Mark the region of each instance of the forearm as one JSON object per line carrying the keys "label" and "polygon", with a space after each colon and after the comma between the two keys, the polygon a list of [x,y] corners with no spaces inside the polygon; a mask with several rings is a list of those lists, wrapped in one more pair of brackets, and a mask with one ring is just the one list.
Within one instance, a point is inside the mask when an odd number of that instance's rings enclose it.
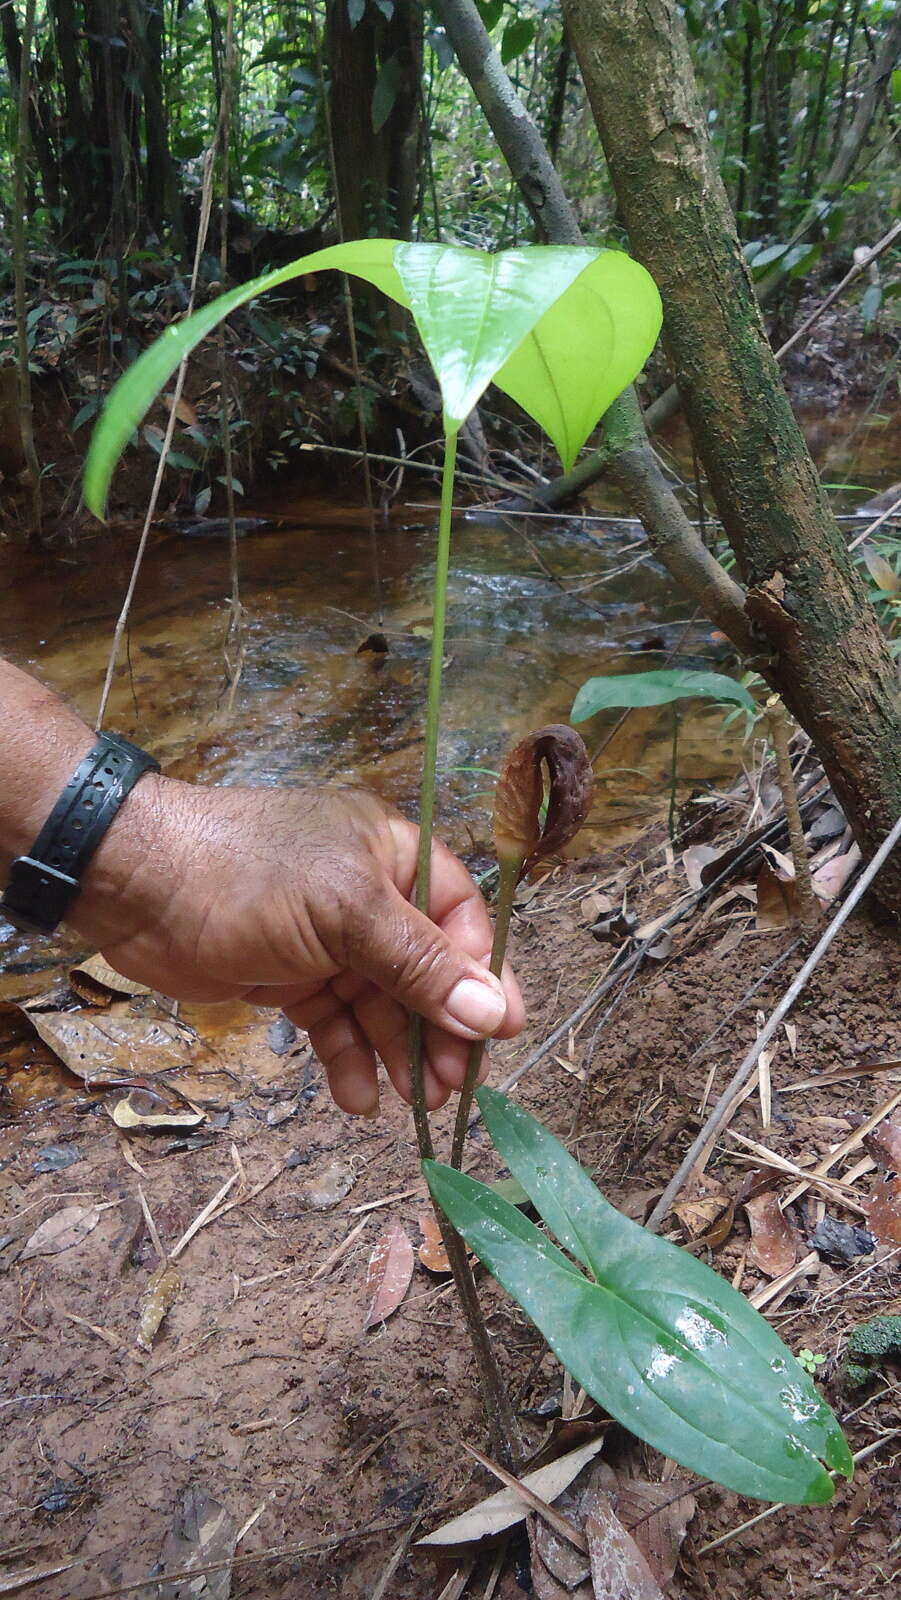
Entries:
{"label": "forearm", "polygon": [[[14,857],[27,853],[75,768],[94,743],[95,733],[54,692],[8,662],[0,658],[0,886],[5,883]],[[117,936],[128,926],[124,898],[129,887],[153,874],[153,844],[162,827],[161,785],[169,782],[147,773],[127,798],[82,875],[83,887],[66,920],[98,941]]]}

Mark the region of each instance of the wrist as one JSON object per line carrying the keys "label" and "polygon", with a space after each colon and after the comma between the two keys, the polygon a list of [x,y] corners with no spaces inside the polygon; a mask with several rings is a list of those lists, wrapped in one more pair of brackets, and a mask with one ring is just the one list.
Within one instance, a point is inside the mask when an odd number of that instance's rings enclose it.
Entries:
{"label": "wrist", "polygon": [[130,938],[161,918],[174,899],[181,878],[180,859],[184,844],[184,828],[178,820],[186,815],[184,796],[191,786],[149,771],[142,776],[123,803],[82,875],[81,888],[66,919],[67,924],[101,946]]}

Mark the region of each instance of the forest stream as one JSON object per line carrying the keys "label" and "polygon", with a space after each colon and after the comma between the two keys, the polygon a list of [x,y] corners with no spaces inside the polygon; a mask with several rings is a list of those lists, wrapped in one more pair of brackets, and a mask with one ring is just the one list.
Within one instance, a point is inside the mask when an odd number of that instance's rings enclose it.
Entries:
{"label": "forest stream", "polygon": [[[147,552],[106,723],[155,751],[170,774],[211,783],[365,782],[415,814],[429,643],[434,511],[409,478],[404,496],[376,529],[383,611],[379,619],[366,514],[349,498],[270,492],[241,513],[272,525],[242,536],[238,554],[246,657],[232,716],[225,716],[226,672],[223,651],[229,579],[228,537],[157,529]],[[730,666],[730,649],[691,609],[650,554],[640,528],[599,487],[589,515],[521,517],[467,510],[457,519],[452,554],[441,761],[440,832],[473,863],[487,864],[491,780],[505,746],[532,726],[567,718],[577,689],[591,674],[659,668],[672,657],[682,666]],[[87,719],[94,718],[116,618],[124,594],[138,534],[138,524],[106,531],[81,548],[58,545],[44,553],[9,546],[0,609],[2,647],[73,699]],[[666,810],[671,758],[671,722],[665,710],[633,712],[611,738],[616,719],[584,728],[593,755],[600,748],[596,805],[574,852],[582,855],[632,836]],[[841,415],[810,415],[804,421],[827,481],[852,485],[838,497],[847,511],[898,478],[901,420]],[[740,767],[742,728],[737,720],[725,729],[722,707],[686,708],[679,736],[679,793],[730,779]],[[50,952],[7,928],[0,941],[7,972]],[[365,648],[372,634],[381,634],[388,652]],[[681,469],[688,471],[678,435],[671,443]]]}

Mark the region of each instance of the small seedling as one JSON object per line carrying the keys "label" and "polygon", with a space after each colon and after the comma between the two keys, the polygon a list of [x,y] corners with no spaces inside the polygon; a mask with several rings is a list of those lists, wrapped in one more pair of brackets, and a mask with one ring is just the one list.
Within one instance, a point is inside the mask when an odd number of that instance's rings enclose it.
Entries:
{"label": "small seedling", "polygon": [[805,1347],[800,1350],[796,1358],[804,1371],[811,1377],[817,1377],[820,1368],[827,1362],[827,1356],[822,1353],[816,1353]]}

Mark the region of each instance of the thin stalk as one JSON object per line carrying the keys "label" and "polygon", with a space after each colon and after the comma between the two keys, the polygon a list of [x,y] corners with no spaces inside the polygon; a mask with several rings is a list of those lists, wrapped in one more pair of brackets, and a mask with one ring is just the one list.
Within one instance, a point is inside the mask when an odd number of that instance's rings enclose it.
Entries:
{"label": "thin stalk", "polygon": [[[446,608],[457,435],[453,433],[446,436],[436,558],[432,636],[423,759],[415,897],[416,907],[427,915],[430,896],[431,845],[436,793],[438,736],[440,720]],[[522,1454],[518,1425],[497,1365],[478,1299],[473,1273],[463,1240],[437,1206],[435,1211],[461,1307],[474,1349],[493,1449],[507,1462],[519,1460]],[[421,1017],[414,1015],[410,1021],[409,1044],[413,1113],[418,1148],[421,1159],[434,1159],[424,1084]]]}
{"label": "thin stalk", "polygon": [[31,502],[31,538],[40,543],[42,529],[42,496],[40,467],[35,446],[26,299],[26,204],[28,163],[30,143],[29,111],[30,107],[32,50],[35,14],[35,0],[27,0],[21,40],[19,73],[17,143],[15,155],[15,194],[13,224],[14,289],[17,352],[18,423],[23,455],[27,469]]}
{"label": "thin stalk", "polygon": [[679,716],[676,703],[672,702],[672,736],[671,753],[670,792],[668,816],[668,831],[671,840],[675,839],[676,833],[677,775],[678,745],[679,731]]}
{"label": "thin stalk", "polygon": [[808,854],[789,749],[786,710],[779,696],[773,695],[766,701],[765,710],[787,824],[798,896],[799,919],[802,927],[810,929],[817,921],[817,902],[811,876]]}
{"label": "thin stalk", "polygon": [[[523,865],[523,857],[511,857],[498,862],[499,884],[495,926],[489,970],[497,977],[501,977],[512,914],[515,892]],[[474,1093],[485,1050],[485,1040],[476,1040],[471,1047],[465,1075],[459,1098],[453,1135],[450,1164],[458,1170],[462,1168],[463,1150]]]}

